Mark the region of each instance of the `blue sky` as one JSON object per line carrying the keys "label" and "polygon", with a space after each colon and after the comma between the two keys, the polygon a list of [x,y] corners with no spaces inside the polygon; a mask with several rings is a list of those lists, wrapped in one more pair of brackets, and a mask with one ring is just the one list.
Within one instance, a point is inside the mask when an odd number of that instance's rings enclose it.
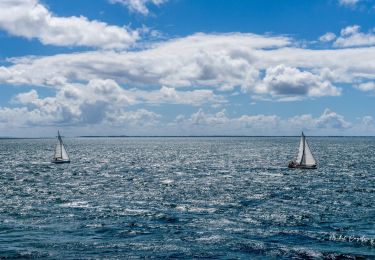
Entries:
{"label": "blue sky", "polygon": [[375,1],[365,0],[287,0],[283,1],[175,0],[79,0],[75,1],[39,0],[2,0],[0,7],[0,136],[51,136],[60,128],[67,135],[114,135],[118,134],[141,135],[294,135],[303,130],[312,135],[374,135],[375,53],[375,33],[373,21],[375,13]]}

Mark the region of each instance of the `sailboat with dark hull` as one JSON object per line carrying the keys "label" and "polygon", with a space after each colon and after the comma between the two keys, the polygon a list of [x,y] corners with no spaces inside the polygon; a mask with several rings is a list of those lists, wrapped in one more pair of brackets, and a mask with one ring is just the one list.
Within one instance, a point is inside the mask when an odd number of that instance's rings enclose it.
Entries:
{"label": "sailboat with dark hull", "polygon": [[290,162],[288,166],[290,168],[313,169],[316,169],[317,165],[316,161],[311,151],[307,141],[306,137],[302,131],[302,133],[300,141],[299,151],[296,159]]}
{"label": "sailboat with dark hull", "polygon": [[58,130],[58,141],[55,148],[54,156],[52,162],[52,163],[59,164],[66,163],[70,163],[70,159],[68,154],[63,143],[63,142],[60,134]]}

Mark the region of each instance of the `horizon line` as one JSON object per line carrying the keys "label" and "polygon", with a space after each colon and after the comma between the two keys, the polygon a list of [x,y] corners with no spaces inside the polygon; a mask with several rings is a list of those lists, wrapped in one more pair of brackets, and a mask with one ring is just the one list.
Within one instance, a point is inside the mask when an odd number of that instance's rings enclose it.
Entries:
{"label": "horizon line", "polygon": [[[242,138],[253,137],[258,138],[271,137],[278,137],[282,138],[291,137],[300,137],[300,135],[85,135],[81,136],[62,136],[68,138],[232,138],[236,137],[237,138],[241,137]],[[374,135],[309,135],[306,137],[337,137],[341,138],[348,137],[375,137]],[[50,137],[52,136],[46,137],[9,137],[3,136],[5,137],[0,137],[0,140],[13,139],[54,139],[57,137]]]}

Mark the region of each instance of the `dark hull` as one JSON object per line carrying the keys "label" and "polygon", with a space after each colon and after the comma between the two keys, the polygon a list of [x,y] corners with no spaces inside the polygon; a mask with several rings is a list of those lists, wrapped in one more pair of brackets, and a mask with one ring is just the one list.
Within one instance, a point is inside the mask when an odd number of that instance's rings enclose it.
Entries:
{"label": "dark hull", "polygon": [[315,165],[311,166],[297,165],[288,165],[288,168],[292,168],[303,169],[315,169],[318,167]]}
{"label": "dark hull", "polygon": [[57,164],[70,163],[70,159],[69,161],[59,160],[53,160],[52,163]]}

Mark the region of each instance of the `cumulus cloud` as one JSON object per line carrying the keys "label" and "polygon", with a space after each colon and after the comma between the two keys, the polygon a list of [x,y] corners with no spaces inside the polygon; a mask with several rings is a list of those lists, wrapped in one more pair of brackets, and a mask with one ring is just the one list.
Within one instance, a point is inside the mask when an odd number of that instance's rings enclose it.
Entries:
{"label": "cumulus cloud", "polygon": [[344,130],[349,128],[353,125],[351,123],[345,120],[344,116],[341,115],[334,112],[329,109],[325,109],[322,115],[316,118],[315,118],[310,114],[306,114],[292,117],[287,121],[292,125],[300,127],[300,129],[307,129],[314,130],[325,129],[329,129]]}
{"label": "cumulus cloud", "polygon": [[17,95],[13,98],[13,102],[16,103],[21,104],[25,104],[38,105],[39,101],[39,96],[36,90],[32,89],[31,91],[25,93],[21,93]]}
{"label": "cumulus cloud", "polygon": [[367,92],[371,91],[375,91],[375,83],[373,82],[365,82],[367,83],[363,83],[356,85],[357,88],[362,91]]}
{"label": "cumulus cloud", "polygon": [[158,6],[168,1],[169,0],[109,0],[109,2],[113,4],[118,3],[126,7],[132,12],[141,13],[139,14],[147,15],[149,14],[149,10],[147,6],[149,4],[153,4]]}
{"label": "cumulus cloud", "polygon": [[316,127],[319,128],[328,128],[343,129],[348,128],[352,125],[351,124],[345,120],[343,116],[338,114],[334,112],[329,109],[325,109],[323,114],[316,120]]}
{"label": "cumulus cloud", "polygon": [[114,125],[120,125],[127,122],[132,122],[139,125],[142,119],[147,119],[148,123],[156,121],[160,116],[150,111],[142,109],[136,112],[128,112],[131,106],[139,104],[180,104],[197,106],[206,103],[213,104],[226,102],[222,96],[214,94],[212,90],[177,91],[175,88],[162,87],[161,89],[152,91],[142,91],[134,89],[127,90],[118,85],[115,81],[95,79],[88,82],[88,84],[66,84],[60,87],[55,96],[40,98],[38,92],[34,89],[28,92],[18,94],[11,100],[17,107],[12,109],[6,108],[1,109],[3,122],[11,122],[13,113],[19,113],[18,122],[20,126],[41,125],[76,125],[97,124],[106,123]]}
{"label": "cumulus cloud", "polygon": [[340,37],[338,37],[334,43],[335,48],[336,47],[346,47],[365,46],[370,46],[375,45],[375,35],[373,30],[367,33],[364,33],[360,32],[360,26],[356,25],[352,25],[354,26],[349,26],[341,30]]}
{"label": "cumulus cloud", "polygon": [[[55,97],[40,98],[38,94],[35,90],[25,93],[19,94],[12,99],[14,103],[21,105],[21,107],[12,110],[18,111],[23,110],[27,112],[21,118],[25,119],[22,125],[50,125],[59,124],[63,125],[82,124],[95,124],[100,123],[109,118],[110,114],[120,114],[125,111],[125,107],[135,101],[125,94],[122,88],[118,86],[115,82],[108,80],[92,80],[87,85],[81,86],[70,84],[62,87],[57,93]],[[3,109],[3,114],[9,111]]]}
{"label": "cumulus cloud", "polygon": [[337,96],[341,94],[341,90],[333,86],[328,80],[324,80],[322,76],[313,74],[313,73],[306,71],[302,71],[296,68],[289,67],[282,64],[275,67],[268,68],[265,73],[262,83],[257,87],[258,93],[267,93],[273,95],[287,95],[296,96],[300,95],[309,96]]}
{"label": "cumulus cloud", "polygon": [[0,28],[12,35],[24,37],[28,39],[38,39],[41,43],[60,46],[84,46],[108,49],[122,49],[131,46],[139,37],[138,32],[130,30],[126,28],[117,26],[112,26],[102,22],[94,20],[90,21],[84,16],[60,17],[56,16],[37,0],[2,0],[0,3]]}
{"label": "cumulus cloud", "polygon": [[191,117],[187,120],[190,122],[195,125],[213,125],[224,124],[228,122],[229,120],[226,114],[226,113],[225,109],[213,115],[209,114],[205,114],[201,108],[199,111],[191,115]]}
{"label": "cumulus cloud", "polygon": [[328,42],[333,41],[336,37],[336,35],[334,33],[330,32],[329,32],[325,34],[320,37],[319,40],[323,42]]}

